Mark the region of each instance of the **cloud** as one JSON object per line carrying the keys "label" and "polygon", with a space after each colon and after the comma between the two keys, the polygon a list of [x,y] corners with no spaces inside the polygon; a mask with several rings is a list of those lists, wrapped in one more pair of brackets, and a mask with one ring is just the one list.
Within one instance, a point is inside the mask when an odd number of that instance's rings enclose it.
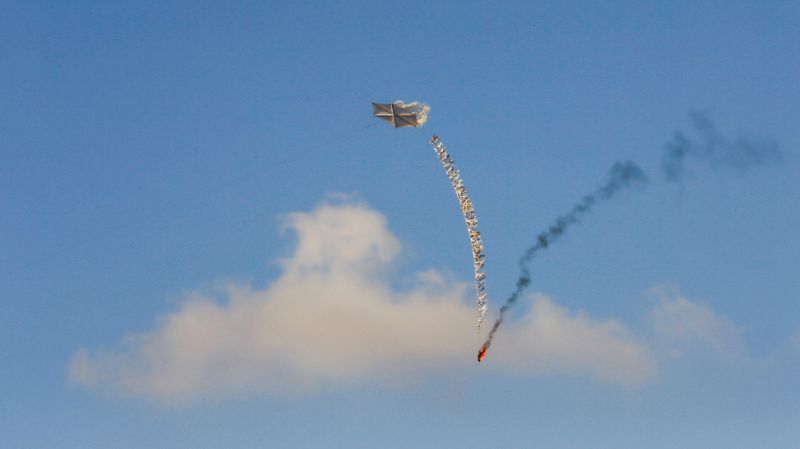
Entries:
{"label": "cloud", "polygon": [[623,325],[614,320],[596,321],[581,313],[573,314],[541,294],[533,294],[534,303],[532,311],[520,323],[510,326],[496,337],[496,343],[492,348],[494,358],[503,365],[525,372],[547,372],[574,373],[589,372],[598,379],[625,384],[638,384],[650,378],[654,373],[654,367],[650,360],[651,355],[648,347],[637,341]]}
{"label": "cloud", "polygon": [[671,347],[672,354],[678,356],[691,351],[697,351],[710,350],[720,355],[729,356],[741,356],[747,352],[742,336],[742,330],[733,322],[716,314],[709,306],[691,301],[682,296],[676,288],[663,286],[650,289],[649,293],[657,298],[659,302],[651,312],[650,317],[655,335],[663,342]]}
{"label": "cloud", "polygon": [[[348,202],[322,205],[311,211],[288,214],[283,227],[296,233],[298,240],[292,256],[281,260],[282,274],[263,290],[231,282],[217,290],[188,293],[176,310],[161,317],[151,331],[128,336],[108,350],[78,349],[71,359],[70,381],[88,388],[167,401],[178,401],[256,391],[262,392],[311,391],[321,388],[354,385],[394,386],[423,381],[430,376],[445,375],[478,366],[473,358],[481,339],[474,329],[474,312],[467,283],[451,281],[435,269],[416,273],[412,287],[398,290],[386,278],[401,248],[398,239],[389,231],[385,217],[363,204]],[[648,349],[614,320],[599,321],[579,313],[572,313],[542,295],[534,295],[534,307],[525,318],[509,326],[490,354],[487,367],[530,374],[569,373],[625,385],[637,385],[649,379],[655,370]]]}

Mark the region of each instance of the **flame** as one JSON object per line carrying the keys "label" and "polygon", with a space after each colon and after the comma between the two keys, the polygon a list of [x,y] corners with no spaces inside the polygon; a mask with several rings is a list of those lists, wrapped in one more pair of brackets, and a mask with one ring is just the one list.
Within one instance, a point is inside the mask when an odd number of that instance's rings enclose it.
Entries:
{"label": "flame", "polygon": [[483,346],[480,350],[477,358],[479,363],[480,362],[485,358],[488,348],[487,346]]}

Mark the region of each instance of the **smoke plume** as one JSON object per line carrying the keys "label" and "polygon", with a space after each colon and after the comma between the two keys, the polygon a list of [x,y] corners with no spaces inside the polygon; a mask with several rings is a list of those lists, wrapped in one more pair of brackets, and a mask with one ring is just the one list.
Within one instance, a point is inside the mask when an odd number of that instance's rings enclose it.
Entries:
{"label": "smoke plume", "polygon": [[549,227],[538,234],[536,243],[527,249],[519,261],[520,274],[514,291],[500,308],[499,315],[479,353],[479,359],[483,356],[491,345],[494,336],[502,323],[509,308],[513,306],[522,292],[530,284],[530,274],[527,266],[537,254],[562,236],[568,228],[580,222],[581,218],[597,204],[612,198],[624,188],[642,186],[649,180],[643,170],[636,164],[630,161],[614,163],[610,170],[607,183],[582,199],[566,214],[558,217]]}
{"label": "smoke plume", "polygon": [[704,114],[700,112],[691,112],[690,117],[693,127],[699,136],[699,140],[695,141],[686,136],[683,132],[677,131],[671,140],[664,146],[664,153],[661,166],[665,179],[672,182],[677,181],[684,177],[688,172],[686,165],[688,159],[694,159],[704,162],[716,168],[732,168],[743,171],[753,167],[770,163],[780,162],[783,158],[783,154],[774,140],[739,138],[731,142],[720,134],[713,122]]}
{"label": "smoke plume", "polygon": [[[688,159],[695,159],[708,164],[715,168],[728,168],[744,171],[753,167],[783,161],[784,155],[774,140],[768,139],[738,138],[732,142],[721,135],[712,121],[702,112],[691,112],[689,118],[699,138],[696,142],[680,131],[676,131],[672,139],[664,147],[661,168],[667,182],[678,182],[688,171],[685,165]],[[593,193],[585,197],[566,214],[557,218],[553,224],[538,235],[536,244],[527,249],[519,262],[520,273],[515,289],[500,309],[498,317],[478,354],[478,361],[482,360],[491,344],[495,334],[502,323],[509,308],[513,306],[522,292],[530,283],[529,263],[537,254],[563,235],[569,227],[580,222],[581,217],[599,202],[610,199],[623,188],[644,185],[647,181],[646,174],[634,163],[629,161],[624,163],[618,162],[612,166],[607,184],[599,188]]]}

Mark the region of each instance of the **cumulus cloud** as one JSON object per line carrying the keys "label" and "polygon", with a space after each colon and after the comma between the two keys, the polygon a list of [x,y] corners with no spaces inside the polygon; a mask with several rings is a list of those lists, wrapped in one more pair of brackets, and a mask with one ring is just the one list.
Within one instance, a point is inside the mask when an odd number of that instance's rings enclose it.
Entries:
{"label": "cumulus cloud", "polygon": [[728,356],[740,356],[746,353],[745,345],[742,336],[742,330],[733,321],[718,315],[707,305],[691,301],[686,298],[674,287],[661,286],[649,290],[650,294],[657,298],[658,302],[651,312],[650,317],[655,335],[663,342],[670,346],[673,355],[678,356],[691,351],[710,350],[718,354]]}
{"label": "cumulus cloud", "polygon": [[525,372],[558,372],[568,374],[588,371],[597,379],[626,384],[638,384],[654,375],[654,367],[650,361],[650,352],[647,346],[641,343],[620,323],[614,320],[597,321],[581,313],[571,313],[542,294],[533,294],[533,310],[520,322],[506,328],[496,339],[496,343],[492,348],[494,359],[504,366]]}
{"label": "cumulus cloud", "polygon": [[[398,240],[390,231],[383,215],[365,205],[349,201],[323,204],[309,212],[288,214],[283,227],[296,233],[298,238],[293,254],[281,262],[282,274],[263,290],[231,282],[219,291],[198,291],[185,296],[178,309],[161,317],[151,331],[125,337],[120,343],[106,350],[78,349],[71,359],[70,380],[79,385],[123,394],[173,401],[243,392],[311,391],[320,388],[365,384],[390,386],[423,381],[428,377],[479,366],[473,359],[481,337],[474,332],[474,312],[467,283],[451,281],[434,269],[416,273],[412,287],[397,289],[386,278],[401,248]],[[638,385],[651,377],[654,369],[648,349],[615,320],[596,320],[580,313],[570,312],[543,295],[533,295],[534,306],[526,317],[508,327],[492,349],[487,368],[526,373],[563,373],[580,375],[626,385]]]}

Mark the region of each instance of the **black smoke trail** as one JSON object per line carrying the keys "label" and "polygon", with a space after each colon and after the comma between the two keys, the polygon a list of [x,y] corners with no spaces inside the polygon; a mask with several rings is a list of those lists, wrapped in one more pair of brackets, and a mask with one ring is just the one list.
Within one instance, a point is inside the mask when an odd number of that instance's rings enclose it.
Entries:
{"label": "black smoke trail", "polygon": [[536,243],[525,251],[519,262],[520,275],[514,291],[500,308],[499,315],[479,353],[479,362],[483,358],[491,344],[495,334],[504,320],[507,310],[515,304],[520,294],[530,284],[530,273],[528,269],[528,264],[539,252],[561,237],[569,227],[580,222],[581,218],[597,204],[611,198],[624,188],[642,186],[649,180],[643,170],[636,164],[630,161],[624,162],[617,162],[611,167],[607,183],[582,199],[567,214],[557,217],[553,224],[539,234]]}
{"label": "black smoke trail", "polygon": [[[672,139],[665,144],[660,168],[667,182],[679,182],[688,172],[686,166],[687,160],[694,159],[719,169],[734,169],[742,172],[757,166],[781,162],[785,156],[774,140],[768,139],[740,138],[730,140],[721,135],[712,121],[702,112],[692,112],[689,117],[698,138],[694,140],[681,131],[676,131]],[[607,184],[599,188],[593,193],[585,197],[565,215],[558,217],[552,225],[538,235],[536,243],[525,251],[519,262],[520,273],[515,289],[500,309],[500,313],[478,355],[478,361],[482,360],[491,344],[495,334],[502,323],[509,308],[513,306],[522,292],[530,283],[529,263],[541,250],[546,248],[563,234],[570,226],[578,223],[582,217],[598,203],[611,198],[623,188],[643,185],[648,181],[645,174],[634,162],[616,162],[612,167]]]}
{"label": "black smoke trail", "polygon": [[707,163],[715,168],[731,168],[743,171],[756,166],[783,161],[783,154],[774,140],[764,139],[741,138],[731,141],[721,135],[712,121],[704,114],[700,112],[692,112],[689,117],[695,130],[699,136],[699,140],[695,141],[686,136],[683,132],[677,131],[669,142],[665,146],[661,166],[662,171],[666,180],[672,182],[678,181],[688,173],[686,163],[688,159],[695,159]]}

